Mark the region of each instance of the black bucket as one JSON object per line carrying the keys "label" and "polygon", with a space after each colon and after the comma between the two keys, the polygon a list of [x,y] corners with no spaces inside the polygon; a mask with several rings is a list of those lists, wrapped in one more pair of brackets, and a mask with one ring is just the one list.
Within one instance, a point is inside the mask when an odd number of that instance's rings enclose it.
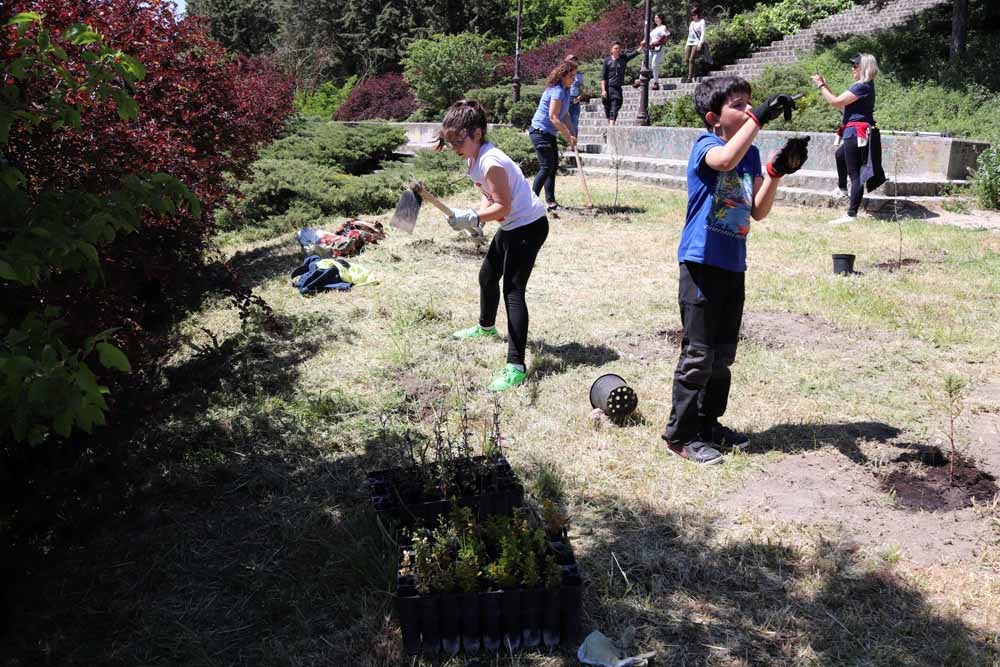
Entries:
{"label": "black bucket", "polygon": [[835,274],[848,275],[855,273],[853,268],[856,255],[850,254],[833,254],[833,270]]}
{"label": "black bucket", "polygon": [[626,381],[617,374],[604,374],[591,385],[589,397],[592,406],[601,410],[608,416],[616,418],[622,418],[630,414],[636,409],[638,401],[635,391],[627,385]]}

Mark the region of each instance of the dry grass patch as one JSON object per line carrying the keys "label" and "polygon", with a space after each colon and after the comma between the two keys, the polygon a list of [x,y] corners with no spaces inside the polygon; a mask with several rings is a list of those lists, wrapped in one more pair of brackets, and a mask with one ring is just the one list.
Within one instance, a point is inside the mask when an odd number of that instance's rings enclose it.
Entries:
{"label": "dry grass patch", "polygon": [[[507,454],[528,478],[545,469],[563,481],[580,563],[587,576],[585,625],[619,637],[632,628],[637,650],[656,650],[663,665],[999,665],[996,574],[1000,531],[995,502],[928,521],[942,541],[924,540],[919,554],[903,535],[877,536],[869,523],[848,521],[855,506],[785,518],[782,507],[820,508],[832,488],[892,526],[900,511],[878,487],[878,453],[905,443],[928,443],[937,432],[942,416],[926,397],[948,372],[958,372],[979,388],[997,374],[1000,353],[1000,261],[992,233],[904,222],[904,254],[922,261],[891,273],[870,269],[898,253],[897,226],[877,220],[830,228],[828,212],[783,208],[751,232],[745,334],[735,367],[728,423],[752,433],[752,450],[713,469],[698,469],[666,454],[659,436],[669,413],[671,379],[678,352],[675,254],[686,201],[676,192],[623,183],[620,200],[637,208],[626,213],[563,211],[553,225],[529,285],[531,382],[502,398],[502,425]],[[287,283],[299,253],[291,236],[225,249],[283,322],[279,330],[244,325],[222,303],[210,304],[184,325],[197,345],[175,356],[158,412],[134,445],[149,458],[124,511],[70,548],[41,561],[24,580],[11,632],[13,664],[403,664],[391,609],[392,547],[366,510],[362,473],[406,461],[407,445],[429,438],[431,414],[466,403],[474,424],[490,417],[493,403],[483,388],[505,359],[506,340],[462,343],[448,336],[477,319],[479,251],[428,209],[412,236],[396,233],[358,258],[377,274],[379,285],[303,299]],[[624,428],[590,420],[589,386],[604,371],[621,374],[639,394],[639,415]],[[573,648],[550,655],[529,651],[497,664],[573,665]],[[833,276],[831,252],[858,253],[860,277]],[[941,547],[957,535],[956,525],[983,536],[980,553]],[[612,202],[614,181],[591,179],[596,201]],[[560,200],[581,202],[575,182],[560,179]],[[788,486],[783,502],[768,508],[768,492]],[[796,485],[805,466],[816,468],[812,486]],[[52,599],[65,600],[73,615],[54,607]]]}

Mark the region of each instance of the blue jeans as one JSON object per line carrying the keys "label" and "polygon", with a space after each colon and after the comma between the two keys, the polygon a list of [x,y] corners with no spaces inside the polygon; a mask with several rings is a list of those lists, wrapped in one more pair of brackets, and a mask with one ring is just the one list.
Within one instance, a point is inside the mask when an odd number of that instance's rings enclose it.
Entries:
{"label": "blue jeans", "polygon": [[546,203],[551,204],[556,202],[555,195],[555,178],[558,167],[558,145],[556,136],[534,128],[529,131],[529,136],[534,146],[539,163],[539,170],[534,179],[532,189],[537,196],[544,186]]}
{"label": "blue jeans", "polygon": [[579,136],[579,119],[581,112],[581,104],[571,104],[569,106],[570,128],[574,136]]}

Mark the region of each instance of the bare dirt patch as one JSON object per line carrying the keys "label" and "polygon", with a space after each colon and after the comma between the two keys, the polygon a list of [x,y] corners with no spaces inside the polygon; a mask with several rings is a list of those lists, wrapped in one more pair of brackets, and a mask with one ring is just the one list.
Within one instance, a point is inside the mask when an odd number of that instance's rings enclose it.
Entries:
{"label": "bare dirt patch", "polygon": [[916,265],[920,263],[920,260],[912,258],[904,258],[901,260],[890,260],[878,263],[874,267],[878,269],[889,272],[894,272],[903,268]]}
{"label": "bare dirt patch", "polygon": [[667,355],[677,353],[684,335],[683,329],[677,329],[663,329],[650,333],[629,335],[618,339],[612,342],[612,346],[621,353],[622,357],[626,359],[643,361],[660,359]]}
{"label": "bare dirt patch", "polygon": [[896,501],[903,507],[914,510],[937,511],[950,511],[970,506],[974,501],[985,502],[993,498],[998,490],[993,476],[977,468],[974,463],[960,459],[955,462],[953,471],[948,463],[942,462],[935,465],[916,465],[891,472],[881,482],[882,490],[895,493]]}
{"label": "bare dirt patch", "polygon": [[834,338],[847,338],[847,334],[834,323],[820,317],[784,312],[747,312],[744,316],[741,332],[741,337],[746,340],[750,340],[769,348],[829,346]]}
{"label": "bare dirt patch", "polygon": [[411,373],[405,373],[399,377],[398,382],[403,391],[412,416],[428,424],[433,423],[443,406],[450,391],[450,387],[434,378],[425,377]]}
{"label": "bare dirt patch", "polygon": [[861,466],[836,452],[821,449],[790,456],[762,469],[750,478],[740,490],[721,501],[721,508],[732,525],[763,521],[795,524],[804,527],[815,526],[839,532],[865,547],[875,550],[894,549],[918,566],[973,562],[988,545],[990,530],[986,520],[973,509],[968,507],[947,513],[913,512],[899,505],[881,489],[871,467]]}

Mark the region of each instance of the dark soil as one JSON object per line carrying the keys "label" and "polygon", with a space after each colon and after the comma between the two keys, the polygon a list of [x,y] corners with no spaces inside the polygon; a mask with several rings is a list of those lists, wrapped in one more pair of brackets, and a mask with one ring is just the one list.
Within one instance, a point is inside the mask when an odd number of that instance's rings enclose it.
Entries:
{"label": "dark soil", "polygon": [[973,499],[983,501],[993,498],[998,491],[995,479],[992,475],[980,470],[970,461],[958,459],[954,467],[954,478],[950,479],[950,465],[940,465],[922,466],[905,470],[898,470],[889,474],[882,483],[883,489],[894,491],[898,504],[908,509],[930,511],[947,511],[956,510],[969,506]]}
{"label": "dark soil", "polygon": [[904,267],[912,266],[920,263],[920,260],[912,258],[904,258],[901,260],[889,260],[875,265],[877,269],[892,272],[896,271]]}
{"label": "dark soil", "polygon": [[445,399],[450,391],[449,387],[436,381],[413,374],[407,373],[399,377],[399,385],[403,390],[412,415],[426,423],[434,423],[436,416],[436,412],[441,410]]}

